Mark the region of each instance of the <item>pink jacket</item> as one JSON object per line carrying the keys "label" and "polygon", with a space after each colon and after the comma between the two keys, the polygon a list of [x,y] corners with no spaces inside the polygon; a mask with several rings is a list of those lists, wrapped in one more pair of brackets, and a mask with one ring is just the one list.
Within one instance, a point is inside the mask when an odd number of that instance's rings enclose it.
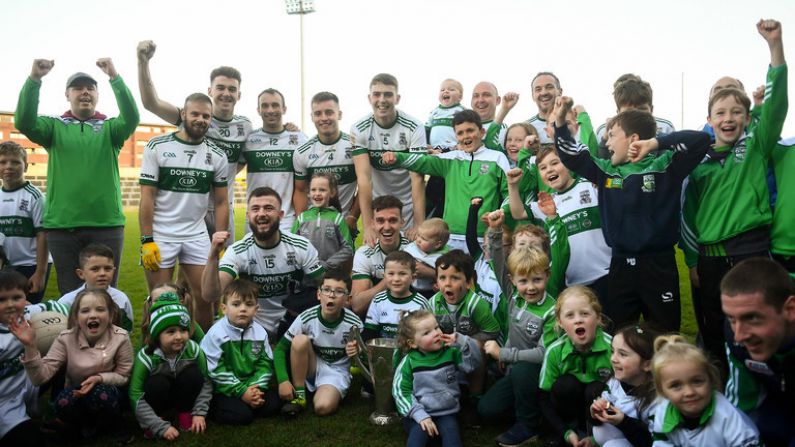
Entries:
{"label": "pink jacket", "polygon": [[32,383],[39,386],[51,379],[65,363],[66,365],[65,387],[79,386],[88,377],[94,375],[101,375],[103,384],[122,386],[128,383],[133,364],[133,350],[127,331],[116,326],[111,326],[107,332],[91,347],[88,343],[83,333],[76,328],[65,330],[55,339],[46,356],[42,359],[39,354],[32,358],[23,358],[22,362]]}

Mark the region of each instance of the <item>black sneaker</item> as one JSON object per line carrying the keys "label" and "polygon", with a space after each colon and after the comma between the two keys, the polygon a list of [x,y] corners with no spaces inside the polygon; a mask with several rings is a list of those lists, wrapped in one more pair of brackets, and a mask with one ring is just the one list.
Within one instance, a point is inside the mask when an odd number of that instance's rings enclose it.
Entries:
{"label": "black sneaker", "polygon": [[524,424],[517,421],[511,428],[497,437],[496,440],[497,444],[502,447],[512,447],[525,446],[537,440],[538,438],[537,434],[531,430]]}

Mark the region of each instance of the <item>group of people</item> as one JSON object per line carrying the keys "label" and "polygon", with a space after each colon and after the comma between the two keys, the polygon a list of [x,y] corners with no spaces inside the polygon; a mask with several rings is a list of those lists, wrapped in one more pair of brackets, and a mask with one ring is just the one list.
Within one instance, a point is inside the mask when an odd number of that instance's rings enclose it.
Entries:
{"label": "group of people", "polygon": [[[142,347],[135,353],[128,335],[135,330],[131,301],[115,286],[124,232],[117,154],[139,122],[135,101],[109,58],[96,63],[109,77],[121,114],[110,119],[96,111],[97,81],[85,72],[70,76],[65,89],[71,109],[60,117],[37,116],[38,91],[55,62],[37,58],[21,93],[15,120],[18,129],[49,152],[47,198],[25,179],[26,151],[12,141],[0,144],[3,186],[0,221],[9,269],[0,272],[0,360],[1,446],[46,442],[31,419],[40,390],[49,389],[55,417],[46,425],[57,432],[90,437],[102,429],[126,436],[121,413],[131,407],[146,437],[176,440],[181,431],[204,432],[207,417],[220,424],[242,425],[278,413],[295,417],[311,403],[317,416],[336,412],[351,387],[351,359],[362,351],[349,335],[355,327],[365,339],[397,339],[392,393],[411,447],[440,436],[444,446],[463,445],[458,418],[470,426],[512,420],[513,424],[495,440],[501,446],[525,445],[544,433],[561,445],[778,445],[795,446],[793,394],[795,379],[795,236],[791,224],[795,188],[784,174],[795,152],[780,136],[787,110],[787,71],[779,22],[762,19],[756,26],[771,51],[766,85],[749,99],[738,79],[721,78],[710,91],[706,132],[675,131],[670,122],[653,116],[652,87],[635,74],[622,75],[614,85],[617,114],[595,131],[586,110],[565,95],[555,74],[541,71],[531,82],[538,115],[510,126],[503,124],[520,95],[499,95],[493,83],[482,82],[474,86],[470,110],[462,106],[464,87],[452,78],[441,82],[438,105],[424,123],[399,109],[398,79],[384,72],[373,77],[368,96],[373,111],[342,133],[340,99],[331,92],[318,92],[310,102],[315,138],[283,120],[287,105],[280,91],[268,87],[258,95],[259,130],[234,110],[242,88],[240,72],[226,65],[211,71],[208,94],[193,93],[178,107],[159,98],[148,68],[157,46],[146,40],[137,47],[140,94],[144,107],[178,128],[147,143],[140,172],[141,262],[149,289],[140,326]],[[675,245],[686,251],[701,348],[678,335],[682,319]],[[46,310],[68,314],[69,327],[41,354],[29,318]],[[246,233],[234,234],[234,177],[247,168]],[[49,252],[56,267],[61,299],[40,302],[49,270]]]}

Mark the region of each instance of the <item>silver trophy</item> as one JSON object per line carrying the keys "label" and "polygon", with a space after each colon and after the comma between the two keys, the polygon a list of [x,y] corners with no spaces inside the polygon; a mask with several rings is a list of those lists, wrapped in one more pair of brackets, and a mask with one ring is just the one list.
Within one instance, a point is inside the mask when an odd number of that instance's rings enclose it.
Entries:
{"label": "silver trophy", "polygon": [[393,366],[393,357],[397,347],[396,339],[377,338],[364,342],[357,327],[352,327],[348,337],[350,341],[356,341],[359,346],[359,350],[366,357],[369,368],[362,362],[361,355],[354,356],[354,358],[365,379],[372,383],[374,390],[375,409],[369,417],[369,421],[376,425],[385,425],[390,424],[398,420],[392,393],[392,387],[394,371]]}

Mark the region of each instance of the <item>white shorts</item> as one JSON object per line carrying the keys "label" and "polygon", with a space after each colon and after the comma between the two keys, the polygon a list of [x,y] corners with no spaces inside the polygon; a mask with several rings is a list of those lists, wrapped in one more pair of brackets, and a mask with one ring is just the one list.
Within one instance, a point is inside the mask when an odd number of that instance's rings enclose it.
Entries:
{"label": "white shorts", "polygon": [[211,245],[209,239],[203,238],[204,239],[182,242],[174,242],[156,241],[160,251],[161,257],[160,268],[172,268],[176,265],[177,261],[182,265],[206,265],[209,252]]}
{"label": "white shorts", "polygon": [[311,378],[307,377],[306,383],[306,387],[310,392],[314,392],[320,385],[330,385],[336,388],[339,392],[342,398],[344,398],[351,383],[351,376],[349,370],[349,365],[343,366],[329,364],[325,361],[318,357],[316,360],[316,371],[315,376]]}

